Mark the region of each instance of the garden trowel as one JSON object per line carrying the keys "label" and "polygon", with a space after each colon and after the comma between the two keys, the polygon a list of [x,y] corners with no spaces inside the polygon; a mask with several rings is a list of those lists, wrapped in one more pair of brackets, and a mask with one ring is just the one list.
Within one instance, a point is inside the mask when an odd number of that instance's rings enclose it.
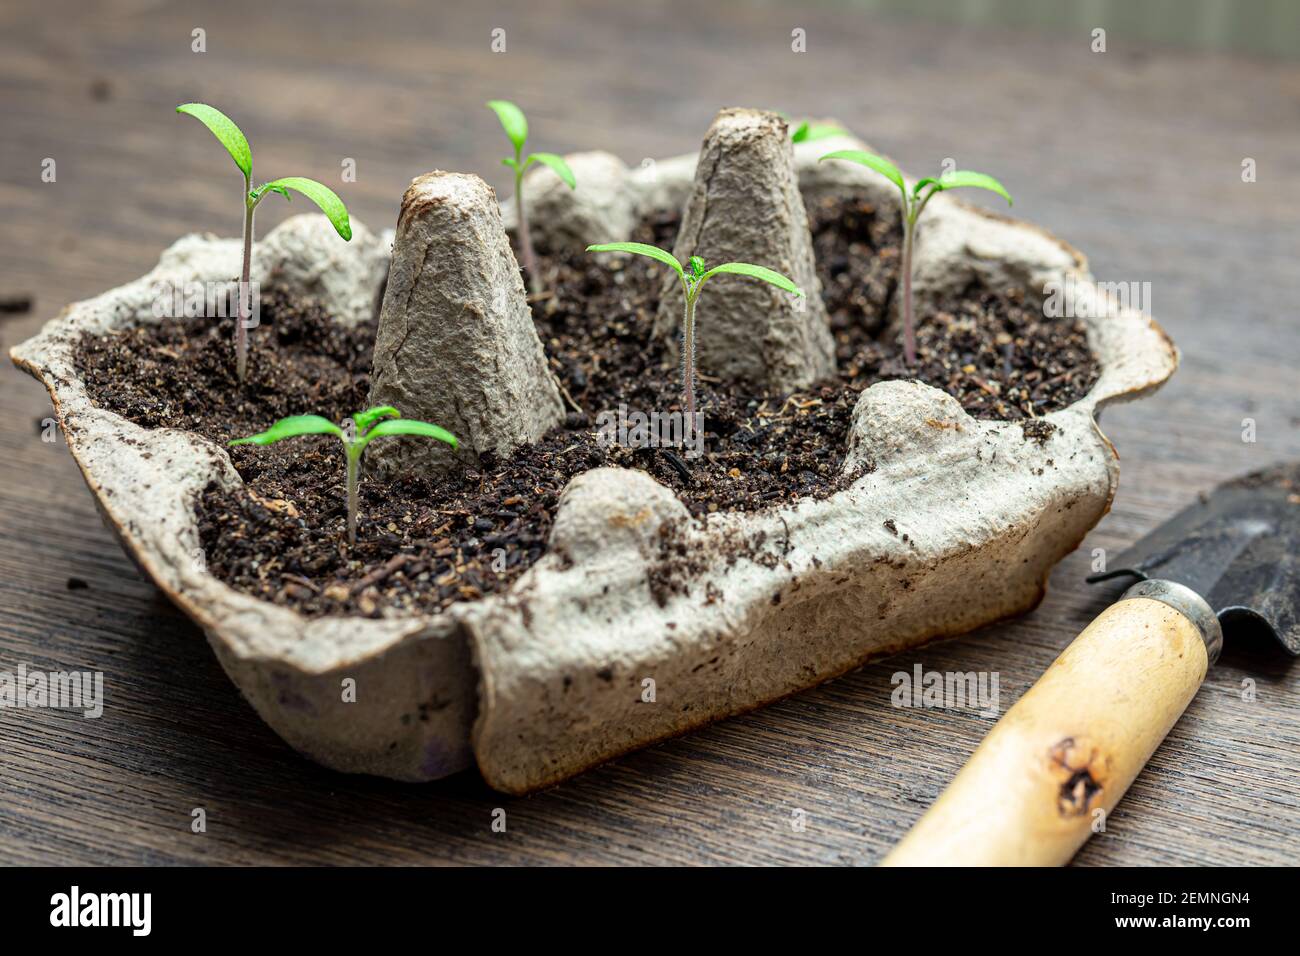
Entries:
{"label": "garden trowel", "polygon": [[1300,463],[1276,467],[1224,484],[1147,535],[1091,580],[1138,579],[1073,641],[1031,689],[1001,718],[939,799],[883,861],[887,865],[1062,865],[1072,856],[1111,811],[1190,702],[1227,640],[1235,642],[1259,637],[1300,655]]}

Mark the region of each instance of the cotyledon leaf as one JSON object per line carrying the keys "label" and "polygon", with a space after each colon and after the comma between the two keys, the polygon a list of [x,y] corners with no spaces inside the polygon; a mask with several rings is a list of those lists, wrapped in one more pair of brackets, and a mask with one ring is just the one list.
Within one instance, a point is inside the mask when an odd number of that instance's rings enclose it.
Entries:
{"label": "cotyledon leaf", "polygon": [[557,154],[546,152],[537,152],[530,155],[527,162],[530,163],[534,161],[540,162],[552,169],[570,189],[575,189],[576,185],[575,176],[565,160]]}
{"label": "cotyledon leaf", "polygon": [[1013,204],[1012,197],[999,181],[989,175],[969,170],[956,170],[939,176],[938,184],[940,189],[967,188],[980,188],[996,193],[1007,201],[1009,205]]}
{"label": "cotyledon leaf", "polygon": [[732,262],[713,267],[700,278],[700,283],[717,274],[734,274],[757,278],[767,282],[787,292],[800,296],[804,296],[804,292],[793,282],[782,274],[768,268],[748,263]]}
{"label": "cotyledon leaf", "polygon": [[238,126],[223,113],[215,108],[201,103],[190,103],[177,106],[177,112],[192,116],[204,124],[223,145],[245,177],[251,176],[252,160],[251,149],[246,138]]}
{"label": "cotyledon leaf", "polygon": [[588,246],[586,252],[622,252],[640,255],[655,259],[672,267],[680,277],[685,278],[682,266],[672,254],[662,249],[648,244],[635,242],[616,242]]}
{"label": "cotyledon leaf", "polygon": [[348,212],[340,198],[328,187],[314,180],[302,177],[287,177],[265,184],[260,188],[264,191],[274,190],[283,194],[285,189],[291,189],[301,193],[313,201],[327,217],[341,237],[346,241],[351,239],[352,233]]}
{"label": "cotyledon leaf", "polygon": [[454,449],[458,447],[458,441],[452,433],[434,424],[416,420],[400,419],[383,420],[372,428],[359,440],[363,445],[376,437],[411,435],[435,438],[448,444]]}
{"label": "cotyledon leaf", "polygon": [[839,159],[857,163],[873,170],[885,176],[901,190],[906,190],[903,176],[896,166],[882,157],[859,150],[838,150],[819,157],[819,162],[831,159]]}
{"label": "cotyledon leaf", "polygon": [[517,151],[522,149],[528,135],[528,125],[525,117],[520,108],[510,101],[500,100],[493,100],[485,104],[495,112],[504,130]]}
{"label": "cotyledon leaf", "polygon": [[300,415],[283,418],[261,433],[230,441],[229,445],[255,444],[265,446],[288,438],[311,434],[330,434],[343,438],[343,430],[335,423],[321,416],[315,415]]}

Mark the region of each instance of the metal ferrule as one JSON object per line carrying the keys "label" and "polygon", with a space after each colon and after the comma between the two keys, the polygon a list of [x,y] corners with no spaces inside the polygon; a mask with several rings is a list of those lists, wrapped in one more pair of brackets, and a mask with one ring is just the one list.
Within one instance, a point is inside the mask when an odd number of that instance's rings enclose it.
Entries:
{"label": "metal ferrule", "polygon": [[1159,601],[1177,610],[1196,626],[1205,644],[1209,664],[1213,665],[1219,658],[1223,644],[1222,628],[1216,614],[1204,599],[1192,589],[1172,581],[1160,579],[1148,579],[1135,584],[1124,592],[1121,599],[1146,598]]}

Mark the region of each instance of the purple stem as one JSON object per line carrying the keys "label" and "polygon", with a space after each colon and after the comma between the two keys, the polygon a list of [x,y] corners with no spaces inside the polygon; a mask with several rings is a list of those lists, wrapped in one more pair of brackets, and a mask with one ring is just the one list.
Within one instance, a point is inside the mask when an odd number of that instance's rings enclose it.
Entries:
{"label": "purple stem", "polygon": [[246,380],[248,324],[251,314],[250,276],[251,264],[251,249],[253,238],[253,222],[255,206],[248,198],[248,181],[246,181],[245,199],[246,215],[244,220],[241,280],[238,293],[236,344],[238,382],[242,385]]}
{"label": "purple stem", "polygon": [[903,282],[903,330],[905,362],[909,367],[915,366],[917,361],[916,354],[912,283],[912,266],[915,223],[910,217],[904,216],[904,240],[902,261],[901,265]]}
{"label": "purple stem", "polygon": [[347,533],[349,545],[355,548],[356,540],[356,529],[358,505],[358,485],[360,452],[356,447],[355,442],[348,442],[346,449],[347,468],[346,473],[347,519]]}
{"label": "purple stem", "polygon": [[537,295],[542,291],[535,255],[532,244],[522,189],[523,175],[521,170],[516,176],[517,229],[519,236],[519,243],[523,266],[528,278],[529,288],[532,294]]}
{"label": "purple stem", "polygon": [[687,418],[683,430],[684,445],[689,445],[692,439],[695,422],[695,404],[696,400],[694,384],[695,364],[695,294],[688,290],[686,297],[683,330],[682,359],[684,400]]}

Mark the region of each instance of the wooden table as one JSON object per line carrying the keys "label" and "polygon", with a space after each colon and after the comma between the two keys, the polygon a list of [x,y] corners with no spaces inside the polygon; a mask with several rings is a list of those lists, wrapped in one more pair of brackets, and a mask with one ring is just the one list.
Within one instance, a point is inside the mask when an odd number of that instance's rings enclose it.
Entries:
{"label": "wooden table", "polygon": [[[99,721],[56,711],[0,711],[0,861],[24,863],[873,863],[937,795],[992,723],[970,711],[892,709],[890,675],[919,663],[928,671],[997,671],[1005,710],[1115,592],[1083,585],[1094,548],[1119,549],[1217,480],[1300,454],[1297,315],[1300,206],[1300,65],[1136,48],[1112,29],[1106,54],[1090,52],[1090,34],[952,33],[935,26],[855,15],[843,7],[710,3],[633,5],[505,3],[312,3],[172,5],[46,0],[0,7],[0,193],[5,211],[0,295],[33,294],[34,312],[0,317],[5,347],[28,336],[66,304],[144,274],[171,240],[195,229],[237,234],[237,175],[212,141],[171,109],[194,98],[226,108],[248,133],[263,175],[304,174],[337,183],[343,158],[356,159],[359,181],[342,189],[354,214],[375,228],[391,225],[407,180],[433,167],[477,171],[504,188],[504,140],[484,100],[511,97],[528,111],[538,149],[608,148],[631,162],[695,149],[718,107],[746,105],[837,117],[917,173],[947,158],[998,174],[1017,197],[1016,210],[1086,250],[1100,279],[1152,283],[1152,310],[1183,350],[1182,370],[1157,397],[1107,412],[1103,426],[1122,454],[1123,479],[1112,513],[1056,571],[1042,607],[1021,620],[881,662],[789,700],[626,757],[536,797],[513,800],[490,792],[472,773],[423,787],[329,773],[295,754],[262,724],[222,673],[200,633],[137,572],[102,525],[63,442],[42,443],[40,422],[52,412],[43,390],[5,363],[0,381],[0,669],[102,669],[108,705]],[[1109,822],[1077,857],[1085,864],[1295,863],[1300,826],[1300,668],[1229,653]],[[273,202],[263,208],[263,231],[291,210]],[[191,810],[206,809],[207,833],[191,833]],[[807,53],[791,52],[793,29],[806,29]],[[495,807],[507,809],[507,832],[490,829]],[[1241,181],[1245,157],[1257,161],[1258,182]],[[191,52],[193,29],[205,29],[207,53]],[[56,160],[57,182],[41,182],[44,158]],[[489,48],[496,27],[506,30],[506,54]],[[1247,418],[1258,440],[1242,441]]]}

